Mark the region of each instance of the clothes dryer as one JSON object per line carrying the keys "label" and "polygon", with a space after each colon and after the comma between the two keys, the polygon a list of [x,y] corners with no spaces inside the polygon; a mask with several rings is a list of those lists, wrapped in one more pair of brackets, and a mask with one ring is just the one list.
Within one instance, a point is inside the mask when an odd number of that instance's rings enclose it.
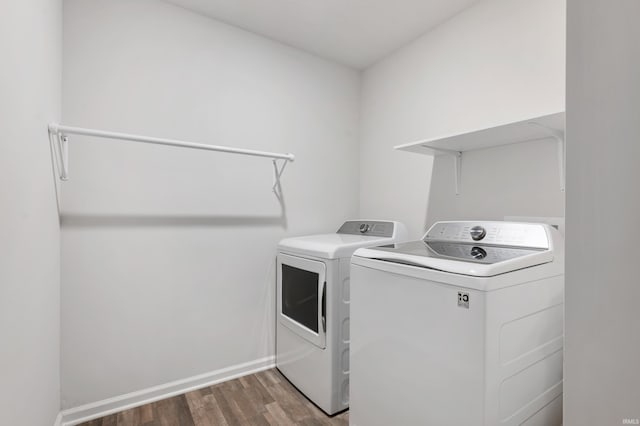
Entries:
{"label": "clothes dryer", "polygon": [[277,265],[276,366],[288,380],[321,409],[331,415],[344,410],[349,407],[349,350],[350,332],[349,315],[350,293],[350,257],[357,248],[395,243],[406,239],[406,229],[400,222],[360,220],[345,222],[336,233],[306,236],[282,240],[278,247]]}

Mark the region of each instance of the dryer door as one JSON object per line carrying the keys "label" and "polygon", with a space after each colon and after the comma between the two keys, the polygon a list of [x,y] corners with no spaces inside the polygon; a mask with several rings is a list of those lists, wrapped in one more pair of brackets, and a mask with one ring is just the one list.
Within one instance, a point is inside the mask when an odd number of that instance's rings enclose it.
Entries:
{"label": "dryer door", "polygon": [[278,321],[297,334],[322,349],[326,348],[326,265],[322,262],[280,253],[277,258],[277,312]]}

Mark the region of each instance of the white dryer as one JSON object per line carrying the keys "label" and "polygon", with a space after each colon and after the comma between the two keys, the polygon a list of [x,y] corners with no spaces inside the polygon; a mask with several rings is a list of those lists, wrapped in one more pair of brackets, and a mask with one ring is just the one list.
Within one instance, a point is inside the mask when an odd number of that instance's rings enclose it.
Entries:
{"label": "white dryer", "polygon": [[406,228],[399,222],[359,220],[345,222],[336,233],[284,239],[279,244],[277,259],[277,293],[276,364],[278,369],[308,398],[330,416],[349,407],[349,347],[350,257],[357,248],[395,243],[406,239]]}
{"label": "white dryer", "polygon": [[350,424],[360,426],[393,425],[414,426],[435,426],[560,425],[562,421],[564,268],[563,238],[555,228],[542,224],[498,222],[439,222],[432,226],[422,240],[403,244],[393,244],[356,251],[352,259],[351,322],[351,379]]}

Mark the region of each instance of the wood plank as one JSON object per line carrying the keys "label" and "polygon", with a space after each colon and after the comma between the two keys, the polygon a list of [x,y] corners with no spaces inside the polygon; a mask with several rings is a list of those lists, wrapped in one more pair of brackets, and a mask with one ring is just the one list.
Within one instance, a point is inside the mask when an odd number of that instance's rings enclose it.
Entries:
{"label": "wood plank", "polygon": [[184,395],[181,395],[153,403],[159,426],[195,426],[188,404]]}
{"label": "wood plank", "polygon": [[189,408],[196,426],[227,426],[228,424],[223,415],[215,399],[209,390],[198,390],[185,394]]}
{"label": "wood plank", "polygon": [[117,414],[117,426],[133,426],[142,424],[138,414],[140,412],[133,409],[126,410]]}
{"label": "wood plank", "polygon": [[241,425],[244,420],[244,416],[239,411],[237,407],[233,402],[234,401],[228,399],[222,391],[220,387],[216,386],[216,387],[212,389],[212,396],[214,397],[215,401],[220,408],[225,420],[229,426]]}
{"label": "wood plank", "polygon": [[289,387],[288,384],[281,383],[281,384],[267,388],[277,403],[287,414],[293,421],[298,422],[306,418],[314,417],[314,413],[306,403],[306,398],[298,393],[293,387]]}
{"label": "wood plank", "polygon": [[[255,398],[259,399],[260,403],[264,406],[270,403],[275,401],[273,397],[263,385],[257,378],[256,375],[250,375],[242,378],[243,380],[241,381],[246,391],[254,395]],[[266,407],[265,409],[262,411],[266,411]]]}
{"label": "wood plank", "polygon": [[140,420],[143,426],[144,425],[148,425],[153,423],[154,421],[154,413],[153,408],[151,404],[147,404],[140,407],[138,407],[138,409],[140,413]]}
{"label": "wood plank", "polygon": [[281,406],[277,402],[273,402],[275,403],[268,404],[266,408],[269,413],[272,417],[277,423],[274,424],[278,425],[291,425],[295,424],[293,420],[285,413]]}
{"label": "wood plank", "polygon": [[241,413],[244,418],[247,419],[261,415],[266,409],[264,405],[260,404],[260,400],[254,398],[256,394],[251,394],[245,390],[243,391],[230,392],[226,393],[227,398],[230,398]]}
{"label": "wood plank", "polygon": [[[248,419],[250,425],[253,426],[270,426],[270,425],[269,421],[265,418],[264,414],[262,414],[255,417]],[[265,415],[267,412],[265,407],[265,409]]]}
{"label": "wood plank", "polygon": [[112,415],[104,417],[102,422],[102,426],[117,426],[117,413]]}
{"label": "wood plank", "polygon": [[329,417],[299,392],[276,369],[272,369],[187,393],[84,423],[80,426],[237,426],[285,426],[289,425],[312,426],[322,426],[327,425],[348,426],[348,411],[333,417]]}

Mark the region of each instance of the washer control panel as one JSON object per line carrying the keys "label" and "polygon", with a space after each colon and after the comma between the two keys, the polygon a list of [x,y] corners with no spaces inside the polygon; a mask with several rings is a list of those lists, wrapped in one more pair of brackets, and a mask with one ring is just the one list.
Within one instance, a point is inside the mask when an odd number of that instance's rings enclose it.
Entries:
{"label": "washer control panel", "polygon": [[468,243],[480,243],[488,245],[495,245],[513,247],[523,247],[545,249],[549,248],[548,236],[544,225],[531,223],[497,222],[464,222],[437,222],[429,229],[423,240],[428,242],[433,241]]}
{"label": "washer control panel", "polygon": [[337,233],[342,234],[364,235],[368,236],[385,237],[393,237],[394,233],[394,222],[376,221],[347,221],[338,229]]}

